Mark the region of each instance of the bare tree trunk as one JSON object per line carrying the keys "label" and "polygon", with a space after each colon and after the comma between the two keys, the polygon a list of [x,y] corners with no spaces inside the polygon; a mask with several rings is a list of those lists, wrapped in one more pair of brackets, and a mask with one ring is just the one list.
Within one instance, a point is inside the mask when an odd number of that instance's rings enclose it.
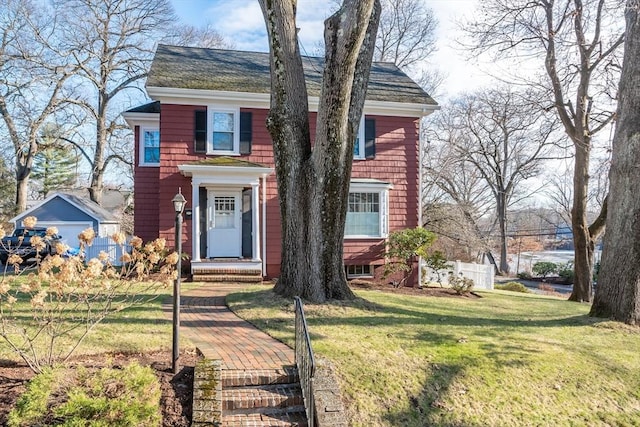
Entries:
{"label": "bare tree trunk", "polygon": [[507,234],[507,203],[504,191],[503,193],[498,193],[497,202],[497,213],[500,232],[500,273],[505,275],[509,273],[509,268],[507,256],[508,255]]}
{"label": "bare tree trunk", "polygon": [[590,315],[600,317],[607,317],[634,325],[640,325],[640,245],[638,241],[640,234],[640,200],[638,193],[640,154],[640,70],[637,65],[640,60],[640,0],[627,0],[626,13],[626,21],[625,52],[619,89],[618,120],[613,146],[612,162],[610,172],[610,205],[607,217],[607,233],[604,239],[604,248],[598,286]]}
{"label": "bare tree trunk", "polygon": [[357,1],[346,0],[340,10],[325,22],[326,60],[316,128],[316,139],[313,152],[311,146],[307,94],[295,23],[296,2],[292,0],[260,0],[267,27],[271,51],[271,74],[272,78],[271,107],[267,120],[267,126],[273,139],[282,225],[282,250],[281,273],[274,291],[285,296],[300,296],[311,301],[320,302],[330,299],[354,298],[347,285],[343,264],[343,242],[346,207],[355,137],[362,112],[372,58],[380,7],[378,0]]}
{"label": "bare tree trunk", "polygon": [[584,302],[589,302],[591,298],[592,276],[593,272],[595,239],[590,232],[587,217],[587,206],[590,152],[590,144],[575,144],[576,151],[573,184],[574,191],[572,209],[572,227],[574,247],[574,268],[575,272],[573,290],[569,299],[573,301]]}

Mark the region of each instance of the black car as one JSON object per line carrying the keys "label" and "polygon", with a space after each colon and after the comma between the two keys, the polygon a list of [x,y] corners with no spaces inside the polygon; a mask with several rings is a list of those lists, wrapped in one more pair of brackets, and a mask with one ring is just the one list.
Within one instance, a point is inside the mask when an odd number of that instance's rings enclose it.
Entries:
{"label": "black car", "polygon": [[[11,236],[4,237],[1,242],[0,247],[0,263],[5,264],[10,256],[14,254],[18,255],[26,262],[30,259],[34,258],[38,255],[43,258],[48,255],[55,253],[55,245],[59,242],[61,237],[58,235],[47,236],[47,228],[41,227],[34,227],[32,228],[16,228]],[[31,237],[36,236],[42,237],[44,244],[44,248],[38,252],[31,244]]]}

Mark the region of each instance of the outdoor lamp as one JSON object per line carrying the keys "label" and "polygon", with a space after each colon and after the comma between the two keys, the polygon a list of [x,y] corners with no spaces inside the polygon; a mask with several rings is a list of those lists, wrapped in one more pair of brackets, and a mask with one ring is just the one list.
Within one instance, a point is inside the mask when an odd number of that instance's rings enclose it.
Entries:
{"label": "outdoor lamp", "polygon": [[186,200],[184,196],[183,196],[181,192],[181,188],[179,188],[179,192],[173,197],[172,201],[176,214],[179,214],[183,212],[185,206]]}

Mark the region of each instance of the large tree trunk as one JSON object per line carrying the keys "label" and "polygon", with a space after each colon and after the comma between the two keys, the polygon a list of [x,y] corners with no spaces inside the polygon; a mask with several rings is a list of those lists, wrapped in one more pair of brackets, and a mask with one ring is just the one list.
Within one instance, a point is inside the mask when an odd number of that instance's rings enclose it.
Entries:
{"label": "large tree trunk", "polygon": [[311,146],[307,94],[295,23],[296,4],[294,0],[260,0],[271,48],[271,107],[267,120],[267,126],[273,139],[282,225],[282,256],[280,277],[274,291],[284,296],[299,296],[315,302],[322,302],[328,299],[341,299],[352,298],[353,294],[347,285],[343,264],[343,241],[347,199],[355,138],[363,108],[380,10],[379,0],[346,0],[340,10],[325,22],[325,66],[316,129],[316,139],[313,150]]}
{"label": "large tree trunk", "polygon": [[640,154],[640,69],[637,65],[640,61],[640,0],[628,0],[626,10],[625,52],[619,89],[618,120],[613,146],[612,163],[610,171],[610,198],[607,219],[607,232],[604,239],[604,249],[596,294],[590,315],[600,317],[607,317],[634,325],[640,325],[640,200],[638,193]]}

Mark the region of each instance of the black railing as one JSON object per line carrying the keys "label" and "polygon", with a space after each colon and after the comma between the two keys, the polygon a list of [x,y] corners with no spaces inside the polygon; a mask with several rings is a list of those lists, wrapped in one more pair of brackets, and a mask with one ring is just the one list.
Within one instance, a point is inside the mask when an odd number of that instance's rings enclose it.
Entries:
{"label": "black railing", "polygon": [[312,385],[315,369],[315,362],[307,325],[302,301],[299,297],[295,297],[295,359],[298,371],[305,407],[308,423],[308,427],[314,427],[315,423],[315,409]]}

